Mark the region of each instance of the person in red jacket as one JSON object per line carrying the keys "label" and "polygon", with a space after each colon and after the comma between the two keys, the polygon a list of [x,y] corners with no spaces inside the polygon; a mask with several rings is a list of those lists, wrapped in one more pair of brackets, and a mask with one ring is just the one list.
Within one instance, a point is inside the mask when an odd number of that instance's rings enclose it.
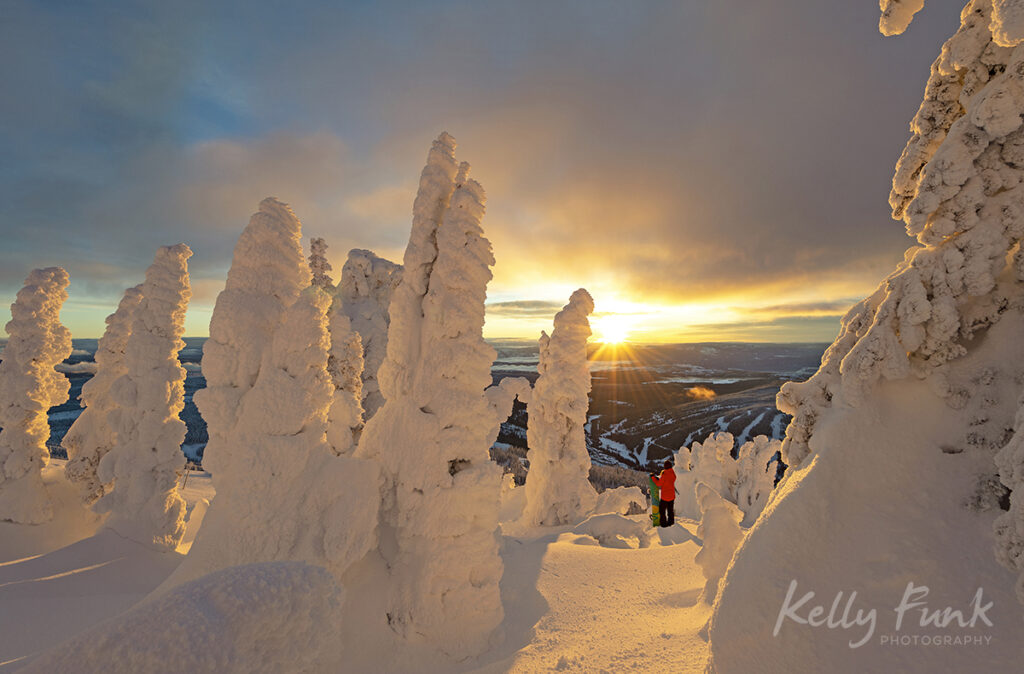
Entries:
{"label": "person in red jacket", "polygon": [[658,487],[660,492],[659,511],[659,519],[661,528],[674,525],[674,506],[675,490],[674,485],[676,477],[671,462],[666,460],[663,465],[663,469],[660,475],[651,474],[651,478]]}

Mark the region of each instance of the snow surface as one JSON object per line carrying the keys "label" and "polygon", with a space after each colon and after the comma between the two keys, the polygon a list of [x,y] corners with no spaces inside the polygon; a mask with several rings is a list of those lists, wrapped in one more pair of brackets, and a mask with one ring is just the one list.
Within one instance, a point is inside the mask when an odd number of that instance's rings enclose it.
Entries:
{"label": "snow surface", "polygon": [[0,520],[32,524],[41,523],[53,518],[53,509],[42,482],[41,473],[49,458],[46,441],[50,433],[46,412],[51,407],[62,403],[67,399],[70,383],[53,368],[70,355],[72,348],[70,331],[60,323],[59,312],[68,295],[69,276],[64,269],[52,267],[32,271],[11,306],[12,318],[4,327],[9,336],[0,365],[0,467]]}

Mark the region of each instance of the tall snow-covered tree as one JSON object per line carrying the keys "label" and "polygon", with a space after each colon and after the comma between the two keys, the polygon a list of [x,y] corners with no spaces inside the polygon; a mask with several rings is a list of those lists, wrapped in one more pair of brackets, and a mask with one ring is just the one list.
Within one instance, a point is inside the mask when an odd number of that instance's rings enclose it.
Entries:
{"label": "tall snow-covered tree", "polygon": [[210,335],[203,348],[202,371],[207,383],[206,388],[195,393],[194,400],[208,427],[209,441],[204,452],[204,467],[211,471],[218,495],[229,489],[234,477],[250,460],[246,448],[232,441],[238,426],[238,407],[242,398],[254,385],[266,352],[280,323],[282,314],[310,283],[310,271],[304,260],[301,245],[301,225],[289,207],[275,198],[268,198],[262,201],[237,242],[224,290],[218,295],[210,324]]}
{"label": "tall snow-covered tree", "polygon": [[395,544],[380,549],[392,572],[388,610],[391,627],[408,639],[426,642],[459,659],[484,651],[503,615],[498,584],[503,570],[497,540],[501,470],[489,459],[489,437],[493,414],[484,391],[491,382],[490,368],[496,353],[483,339],[484,305],[493,257],[480,225],[485,208],[482,187],[468,177],[468,165],[455,166],[453,138],[443,133],[431,148],[414,205],[412,229],[404,260],[404,272],[392,298],[386,359],[380,369],[379,380],[385,403],[367,423],[355,456],[375,457],[383,467],[386,483],[381,525]]}
{"label": "tall snow-covered tree", "polygon": [[328,324],[331,341],[327,369],[333,385],[333,394],[328,415],[327,435],[328,441],[336,454],[347,454],[352,452],[358,442],[363,424],[362,396],[363,350],[359,334],[352,329],[349,317],[344,314],[340,300],[336,296],[328,313]]}
{"label": "tall snow-covered tree", "polygon": [[116,439],[114,446],[99,460],[96,473],[105,493],[92,506],[97,513],[110,513],[105,525],[125,537],[160,548],[174,549],[183,537],[185,504],[177,490],[177,482],[185,464],[180,448],[186,433],[186,425],[178,416],[184,407],[184,382],[186,375],[177,355],[183,346],[184,321],[191,293],[187,263],[193,252],[185,244],[159,248],[141,286],[142,298],[133,312],[130,332],[125,347],[125,373],[110,385],[109,396],[120,409],[113,422]]}
{"label": "tall snow-covered tree", "polygon": [[41,474],[49,459],[46,443],[50,433],[46,410],[67,400],[69,383],[65,376],[55,371],[54,367],[70,355],[72,350],[70,332],[60,323],[59,314],[67,295],[68,275],[64,269],[54,267],[32,270],[11,306],[12,318],[5,326],[9,338],[0,363],[0,496],[0,519],[25,524],[40,524],[53,518],[53,508]]}
{"label": "tall snow-covered tree", "polygon": [[310,254],[308,259],[310,269],[312,276],[312,284],[326,291],[330,292],[334,290],[333,280],[330,275],[332,268],[326,257],[327,245],[323,238],[315,237],[310,239]]}
{"label": "tall snow-covered tree", "polygon": [[528,438],[530,467],[526,480],[526,506],[523,518],[535,525],[561,525],[580,519],[595,506],[597,495],[588,478],[591,462],[586,445],[585,432],[591,382],[586,350],[587,341],[591,333],[588,317],[594,308],[594,301],[586,290],[580,289],[572,294],[568,303],[555,317],[551,337],[544,332],[540,338],[539,373],[528,408]]}
{"label": "tall snow-covered tree", "polygon": [[369,250],[354,249],[349,252],[337,291],[345,313],[351,321],[351,328],[359,334],[363,348],[362,393],[362,403],[365,419],[370,419],[384,402],[377,379],[378,371],[386,356],[390,321],[389,308],[393,292],[402,276],[402,266],[381,258]]}
{"label": "tall snow-covered tree", "polygon": [[110,394],[111,388],[118,379],[127,374],[126,352],[135,312],[142,299],[142,285],[127,289],[115,312],[107,316],[105,333],[98,342],[95,357],[97,368],[95,375],[84,384],[80,398],[85,409],[68,431],[62,443],[68,454],[65,475],[71,482],[77,484],[84,503],[89,506],[104,494],[104,486],[97,476],[98,463],[117,442],[117,419],[123,412]]}
{"label": "tall snow-covered tree", "polygon": [[336,389],[327,368],[331,343],[327,313],[332,297],[320,288],[309,284],[309,271],[300,253],[301,225],[290,209],[274,199],[264,200],[238,241],[227,285],[216,302],[203,367],[211,385],[200,406],[218,440],[212,468],[217,493],[188,556],[164,585],[165,589],[225,567],[264,561],[304,561],[325,567],[337,577],[375,545],[380,494],[379,471],[374,463],[336,455],[327,439],[328,415]]}

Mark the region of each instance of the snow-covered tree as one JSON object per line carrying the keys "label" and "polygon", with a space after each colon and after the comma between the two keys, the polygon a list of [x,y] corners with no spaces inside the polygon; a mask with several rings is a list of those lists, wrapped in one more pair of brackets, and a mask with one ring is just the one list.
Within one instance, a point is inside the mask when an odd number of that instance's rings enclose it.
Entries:
{"label": "snow-covered tree", "polygon": [[177,482],[185,464],[180,448],[186,433],[186,425],[178,416],[184,407],[184,380],[187,374],[176,356],[183,346],[184,320],[191,294],[187,263],[193,252],[184,244],[159,248],[140,288],[142,297],[132,313],[130,332],[125,345],[124,374],[110,385],[108,395],[120,410],[111,419],[116,439],[114,445],[100,458],[96,473],[104,494],[92,505],[95,512],[110,514],[104,524],[124,537],[161,548],[174,549],[184,534],[185,502],[177,492]]}
{"label": "snow-covered tree", "polygon": [[390,322],[389,309],[392,295],[402,276],[402,266],[379,257],[369,250],[354,249],[349,252],[337,291],[345,313],[351,321],[351,328],[359,334],[363,348],[362,393],[362,403],[365,419],[370,419],[384,402],[377,379],[379,369],[386,356]]}
{"label": "snow-covered tree", "polygon": [[[811,451],[808,444],[816,421],[838,395],[854,406],[878,378],[899,379],[912,373],[921,378],[929,377],[943,364],[965,353],[964,343],[978,331],[1000,320],[1011,278],[999,278],[1007,257],[1012,256],[1015,278],[1024,280],[1024,259],[1017,246],[1024,231],[1024,141],[1021,113],[1024,108],[1024,55],[993,40],[994,17],[990,0],[972,0],[964,10],[960,29],[947,41],[933,66],[921,106],[911,125],[913,133],[897,165],[890,200],[894,215],[921,244],[908,250],[903,261],[872,295],[852,308],[843,319],[840,336],[824,355],[821,369],[806,383],[787,383],[778,394],[778,409],[794,416],[784,443],[784,461],[797,468]],[[1014,23],[1003,28],[1012,34]]]}
{"label": "snow-covered tree", "polygon": [[774,486],[776,466],[773,459],[781,448],[781,442],[762,435],[758,436],[738,447],[736,459],[732,456],[735,445],[733,434],[726,432],[715,432],[703,442],[694,442],[688,450],[681,448],[675,459],[677,476],[676,489],[678,495],[676,505],[677,516],[697,518],[700,512],[694,489],[697,484],[704,483],[728,501],[738,506],[743,513],[742,525],[749,528],[761,513]]}
{"label": "snow-covered tree", "polygon": [[84,384],[80,397],[84,410],[65,435],[62,444],[69,455],[64,474],[70,481],[78,485],[83,502],[89,506],[104,494],[104,486],[97,476],[98,463],[117,443],[117,419],[122,412],[110,394],[113,383],[128,373],[126,355],[134,314],[142,299],[142,285],[127,289],[115,312],[107,316],[105,333],[98,342],[95,357],[97,368],[95,375]]}
{"label": "snow-covered tree", "polygon": [[359,334],[352,329],[350,319],[343,311],[339,300],[336,296],[327,315],[331,342],[327,370],[331,378],[334,391],[328,416],[327,435],[328,441],[336,454],[347,454],[352,452],[358,442],[363,423],[362,397],[363,349]]}
{"label": "snow-covered tree", "polygon": [[455,166],[453,138],[443,133],[431,148],[414,205],[412,228],[402,277],[391,302],[387,354],[378,376],[385,403],[366,424],[356,455],[377,458],[383,466],[386,482],[382,526],[393,533],[394,545],[380,548],[392,574],[388,611],[391,627],[410,640],[422,640],[459,659],[484,651],[503,616],[498,583],[503,573],[497,538],[501,470],[490,460],[488,434],[494,418],[484,391],[491,382],[490,368],[497,353],[483,339],[484,305],[493,257],[480,225],[484,210],[483,189],[467,176],[468,165]]}
{"label": "snow-covered tree", "polygon": [[544,332],[540,339],[538,376],[528,408],[528,438],[530,467],[525,484],[527,501],[524,518],[534,525],[560,525],[583,519],[596,505],[597,495],[588,479],[591,463],[586,445],[585,434],[591,380],[586,350],[587,341],[591,334],[588,317],[594,310],[594,302],[587,290],[579,289],[572,294],[568,304],[554,317],[554,328],[550,337]]}
{"label": "snow-covered tree", "polygon": [[50,433],[46,410],[67,400],[69,383],[65,376],[55,371],[54,367],[70,355],[72,350],[70,331],[60,323],[59,314],[67,295],[69,276],[63,268],[33,269],[11,307],[12,319],[4,326],[9,337],[0,362],[0,498],[0,519],[25,524],[38,524],[51,520],[54,510],[40,474],[50,458],[46,443]]}
{"label": "snow-covered tree", "polygon": [[532,396],[532,388],[528,379],[521,377],[505,377],[496,385],[488,387],[485,392],[492,414],[492,423],[487,436],[492,445],[500,433],[501,424],[508,420],[512,412],[515,400],[519,399],[521,403],[529,404]]}
{"label": "snow-covered tree", "polygon": [[697,535],[702,541],[701,549],[696,554],[695,561],[701,569],[706,582],[700,598],[706,603],[712,604],[717,593],[718,585],[725,573],[732,558],[743,537],[739,524],[743,517],[742,513],[737,507],[708,485],[700,482],[696,486],[696,496],[701,516],[700,523],[697,530]]}
{"label": "snow-covered tree", "polygon": [[274,198],[265,198],[237,241],[224,290],[218,296],[210,324],[210,335],[203,348],[202,370],[207,386],[195,394],[194,400],[208,427],[209,441],[204,452],[204,467],[211,471],[218,495],[222,493],[251,460],[245,447],[233,441],[238,425],[238,407],[243,396],[255,384],[263,359],[284,312],[310,283],[310,271],[303,258],[300,223],[288,206]]}
{"label": "snow-covered tree", "polygon": [[327,245],[323,238],[315,237],[310,239],[310,254],[308,259],[310,269],[312,276],[312,284],[326,291],[331,292],[334,290],[333,280],[330,275],[332,268],[326,257]]}
{"label": "snow-covered tree", "polygon": [[379,469],[371,462],[336,455],[327,441],[328,415],[336,389],[327,368],[331,344],[327,313],[332,297],[309,282],[310,274],[300,252],[301,225],[288,206],[267,198],[238,240],[226,288],[217,299],[202,367],[210,385],[199,405],[218,441],[211,468],[217,493],[187,558],[164,585],[165,589],[225,567],[255,562],[304,561],[327,568],[338,578],[375,545],[380,495]]}

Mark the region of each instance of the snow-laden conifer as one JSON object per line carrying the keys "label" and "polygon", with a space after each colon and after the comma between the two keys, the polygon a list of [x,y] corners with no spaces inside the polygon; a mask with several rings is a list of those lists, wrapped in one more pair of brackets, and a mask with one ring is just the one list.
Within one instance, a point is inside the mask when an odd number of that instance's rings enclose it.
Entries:
{"label": "snow-laden conifer", "polygon": [[484,305],[493,257],[480,225],[484,210],[484,193],[479,184],[468,178],[468,164],[456,168],[453,138],[443,133],[430,150],[414,206],[413,221],[402,277],[391,299],[387,355],[378,376],[385,403],[367,423],[356,455],[374,457],[383,465],[386,483],[382,525],[396,543],[380,550],[392,573],[388,611],[391,627],[408,639],[426,642],[456,658],[483,652],[503,615],[498,584],[502,573],[497,537],[501,470],[488,457],[493,414],[486,393],[495,352],[483,339]]}
{"label": "snow-laden conifer", "polygon": [[378,382],[378,371],[386,355],[390,319],[389,310],[392,294],[402,276],[402,266],[381,258],[369,250],[352,249],[343,268],[337,292],[344,311],[351,321],[351,328],[359,335],[363,349],[362,390],[362,406],[365,420],[370,419],[384,402]]}
{"label": "snow-laden conifer", "polygon": [[11,307],[12,319],[4,326],[9,337],[0,362],[0,496],[0,519],[26,524],[38,524],[50,520],[53,515],[51,500],[43,484],[41,472],[50,459],[46,443],[50,433],[46,410],[67,400],[70,382],[53,368],[70,355],[72,350],[70,331],[60,323],[59,314],[67,295],[69,276],[63,268],[33,269]]}
{"label": "snow-laden conifer", "polygon": [[586,445],[585,434],[591,382],[586,346],[591,333],[588,317],[594,310],[594,302],[587,290],[579,289],[572,294],[568,304],[554,317],[554,328],[550,337],[545,332],[541,335],[538,368],[540,375],[535,384],[528,407],[528,438],[530,467],[525,484],[527,500],[524,517],[530,524],[554,526],[578,521],[591,511],[596,503],[597,495],[588,478],[591,462]]}
{"label": "snow-laden conifer", "polygon": [[108,394],[120,410],[112,419],[116,442],[99,461],[96,475],[105,492],[92,506],[97,513],[110,513],[105,524],[125,537],[160,548],[175,549],[184,532],[185,503],[176,487],[186,461],[180,449],[186,433],[186,425],[178,416],[184,407],[184,381],[186,373],[177,356],[183,346],[184,320],[191,293],[187,263],[193,252],[184,244],[159,248],[140,288],[142,298],[132,313],[130,333],[125,346],[125,373],[111,384]]}
{"label": "snow-laden conifer", "polygon": [[85,409],[69,429],[62,442],[68,454],[68,461],[65,467],[65,476],[79,487],[79,491],[85,505],[90,505],[104,494],[104,486],[97,476],[98,463],[117,442],[118,417],[123,413],[110,394],[113,383],[127,373],[126,355],[134,314],[142,299],[142,285],[126,290],[115,312],[107,316],[105,333],[98,342],[95,357],[97,368],[95,375],[84,384],[80,398]]}

